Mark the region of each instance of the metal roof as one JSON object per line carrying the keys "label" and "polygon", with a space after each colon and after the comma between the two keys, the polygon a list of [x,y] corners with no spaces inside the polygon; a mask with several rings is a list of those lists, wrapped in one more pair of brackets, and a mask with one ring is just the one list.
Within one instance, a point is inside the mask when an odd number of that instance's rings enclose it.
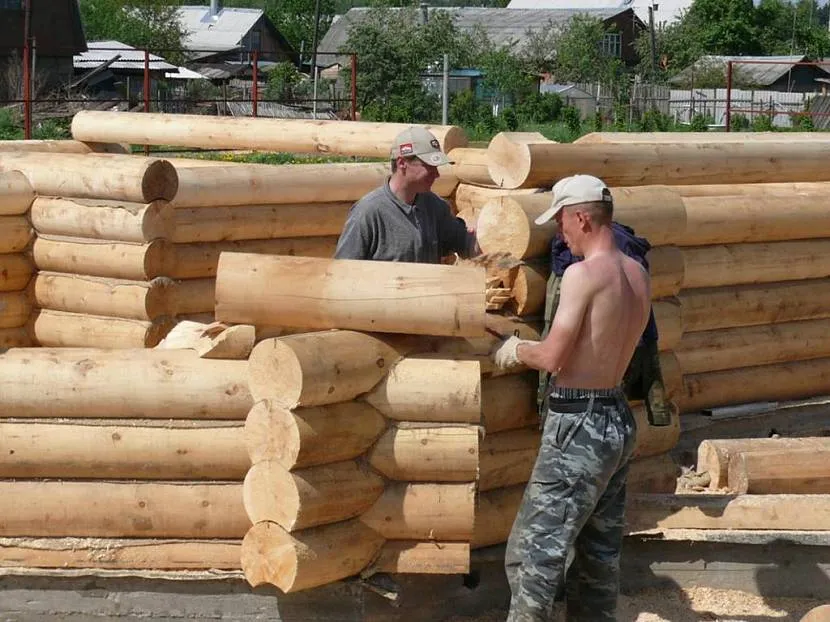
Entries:
{"label": "metal roof", "polygon": [[[733,71],[739,73],[741,81],[760,86],[768,86],[773,84],[793,68],[796,63],[806,61],[807,56],[724,56],[708,55],[703,56],[690,66],[686,68],[671,79],[669,83],[676,84],[689,81],[695,72],[699,72],[716,67],[722,67],[725,73],[728,61],[734,61],[738,64],[733,64]],[[761,64],[741,64],[737,61],[766,61]],[[816,66],[821,71],[830,74],[827,66]]]}
{"label": "metal roof", "polygon": [[[73,55],[73,65],[75,69],[82,70],[92,69],[108,61],[116,55],[120,56],[119,60],[112,63],[109,68],[116,69],[129,69],[139,71],[144,71],[144,51],[132,47],[119,41],[110,40],[104,41],[87,42],[88,51]],[[151,53],[149,57],[149,67],[151,71],[177,71],[177,66],[167,62],[161,57]]]}
{"label": "metal roof", "polygon": [[[652,0],[511,0],[507,8],[514,9],[549,9],[598,8],[615,8],[619,10],[633,9],[645,23],[648,19],[648,7],[652,5]],[[655,20],[657,24],[674,22],[678,20],[682,11],[689,9],[693,0],[659,0],[656,4]]]}
{"label": "metal roof", "polygon": [[189,50],[209,52],[213,53],[227,51],[239,47],[243,38],[264,14],[261,9],[241,8],[221,8],[216,16],[211,16],[210,6],[180,6],[179,11],[180,22],[186,34],[183,40],[183,46]]}
{"label": "metal roof", "polygon": [[[521,46],[529,31],[538,31],[551,25],[565,25],[573,16],[586,14],[604,20],[612,18],[630,9],[608,8],[580,9],[512,9],[465,7],[463,8],[429,8],[430,13],[437,10],[446,11],[452,16],[457,28],[462,31],[471,31],[477,26],[483,29],[494,44],[501,46]],[[368,8],[353,8],[333,22],[318,46],[318,52],[340,52],[347,40],[349,31],[354,25],[363,21],[372,9]],[[328,56],[318,56],[318,66],[328,66],[344,59]]]}

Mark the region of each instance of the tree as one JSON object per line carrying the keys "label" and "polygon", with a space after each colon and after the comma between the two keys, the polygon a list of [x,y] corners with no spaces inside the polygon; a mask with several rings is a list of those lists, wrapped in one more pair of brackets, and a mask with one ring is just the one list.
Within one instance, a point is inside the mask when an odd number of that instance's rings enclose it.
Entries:
{"label": "tree", "polygon": [[610,85],[618,84],[623,74],[623,64],[620,59],[604,53],[602,46],[603,39],[610,31],[600,19],[578,14],[572,17],[558,33],[555,39],[555,53],[553,57],[553,72],[557,81],[564,82],[599,82]]}

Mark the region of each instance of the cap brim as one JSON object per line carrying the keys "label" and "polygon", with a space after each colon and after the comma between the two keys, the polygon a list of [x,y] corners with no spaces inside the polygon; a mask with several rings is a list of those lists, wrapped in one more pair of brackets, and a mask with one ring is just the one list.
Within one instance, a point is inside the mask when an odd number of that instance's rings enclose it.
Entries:
{"label": "cap brim", "polygon": [[563,208],[563,205],[554,205],[547,210],[534,221],[536,225],[543,225],[555,217],[558,212]]}
{"label": "cap brim", "polygon": [[450,164],[452,163],[444,153],[439,151],[426,154],[419,154],[417,157],[427,164],[434,166],[440,166]]}

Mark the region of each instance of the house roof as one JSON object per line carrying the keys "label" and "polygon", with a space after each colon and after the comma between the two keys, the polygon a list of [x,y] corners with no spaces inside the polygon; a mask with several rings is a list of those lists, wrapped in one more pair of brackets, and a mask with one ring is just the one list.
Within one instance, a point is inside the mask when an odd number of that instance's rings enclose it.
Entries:
{"label": "house roof", "polygon": [[214,53],[232,50],[240,46],[242,40],[264,14],[261,9],[243,8],[222,8],[216,16],[211,16],[210,6],[180,6],[179,11],[180,22],[186,34],[183,40],[184,47],[197,52]]}
{"label": "house roof", "polygon": [[[88,42],[88,50],[73,56],[73,65],[76,70],[87,70],[95,68],[108,61],[115,56],[119,56],[118,60],[110,64],[111,69],[124,69],[144,72],[144,51],[137,49],[118,41],[109,40]],[[161,71],[176,72],[177,66],[167,62],[161,57],[151,53],[149,57],[149,70],[154,71]]]}
{"label": "house roof", "polygon": [[[528,31],[535,31],[547,28],[549,24],[564,25],[575,15],[586,14],[604,20],[613,18],[631,9],[608,8],[580,9],[513,9],[465,7],[461,8],[430,8],[430,13],[437,10],[446,11],[452,16],[457,27],[463,31],[469,31],[478,26],[484,29],[491,41],[497,45],[516,45],[526,38]],[[318,66],[328,66],[343,59],[327,55],[319,56],[320,53],[340,52],[346,42],[351,28],[365,19],[372,9],[368,8],[353,8],[333,22],[318,46]]]}
{"label": "house roof", "polygon": [[[31,9],[31,34],[36,39],[38,57],[68,57],[86,49],[86,42],[81,20],[78,0],[49,0],[45,2],[33,2]],[[0,56],[6,56],[13,50],[20,50],[23,46],[24,14],[22,1],[18,9],[7,8],[0,11]]]}
{"label": "house roof", "polygon": [[[741,80],[759,86],[770,86],[792,69],[796,63],[806,61],[807,56],[723,56],[709,55],[704,56],[669,80],[673,84],[686,82],[692,79],[694,73],[721,66],[725,73],[728,61],[734,61],[733,70],[740,73]],[[830,75],[830,66],[815,66],[820,71]],[[740,64],[739,61],[764,61],[763,63],[753,64],[748,63]]]}
{"label": "house roof", "polygon": [[[514,9],[561,9],[584,8],[615,8],[619,10],[632,8],[643,21],[648,21],[648,9],[652,4],[652,0],[511,0],[507,8]],[[656,23],[671,23],[678,19],[682,11],[689,9],[693,0],[661,0],[653,3],[659,5],[654,15]]]}

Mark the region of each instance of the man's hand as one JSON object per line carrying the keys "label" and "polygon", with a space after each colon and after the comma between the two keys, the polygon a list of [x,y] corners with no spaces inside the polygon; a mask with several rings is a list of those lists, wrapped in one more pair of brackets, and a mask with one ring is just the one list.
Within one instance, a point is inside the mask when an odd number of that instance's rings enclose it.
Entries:
{"label": "man's hand", "polygon": [[526,344],[536,344],[537,342],[530,340],[521,339],[515,336],[512,336],[502,342],[497,344],[491,352],[491,357],[495,365],[502,370],[507,370],[511,368],[522,364],[518,357],[517,349],[519,345]]}

